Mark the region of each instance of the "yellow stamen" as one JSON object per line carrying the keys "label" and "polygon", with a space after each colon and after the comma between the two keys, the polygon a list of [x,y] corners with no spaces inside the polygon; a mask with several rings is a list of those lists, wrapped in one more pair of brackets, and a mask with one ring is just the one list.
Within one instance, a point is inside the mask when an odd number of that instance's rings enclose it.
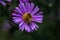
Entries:
{"label": "yellow stamen", "polygon": [[31,14],[25,13],[25,15],[24,13],[22,17],[23,19],[26,23],[30,23],[31,21],[31,17],[32,19]]}

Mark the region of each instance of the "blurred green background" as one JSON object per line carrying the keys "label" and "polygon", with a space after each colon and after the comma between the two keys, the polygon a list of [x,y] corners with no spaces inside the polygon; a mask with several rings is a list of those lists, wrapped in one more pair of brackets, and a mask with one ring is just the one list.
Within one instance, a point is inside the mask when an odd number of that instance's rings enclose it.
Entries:
{"label": "blurred green background", "polygon": [[12,2],[8,3],[10,2],[6,2],[6,0],[4,0],[7,4],[7,6],[4,6],[0,5],[0,40],[60,40],[60,24],[59,26],[60,22],[59,24],[60,20],[60,8],[58,7],[60,7],[59,3],[60,3],[58,0],[29,0],[32,2],[37,6],[39,6],[40,10],[43,11],[44,18],[43,19],[43,23],[37,23],[37,24],[39,27],[39,29],[36,29],[38,30],[31,33],[28,33],[24,31],[25,32],[23,32],[19,30],[18,29],[18,25],[13,22],[12,23],[11,15],[12,11],[18,4],[18,0],[12,0]]}

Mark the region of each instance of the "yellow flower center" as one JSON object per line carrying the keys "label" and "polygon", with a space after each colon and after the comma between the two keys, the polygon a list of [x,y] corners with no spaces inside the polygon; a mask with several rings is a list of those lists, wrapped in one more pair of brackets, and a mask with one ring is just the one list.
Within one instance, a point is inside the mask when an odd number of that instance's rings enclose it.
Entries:
{"label": "yellow flower center", "polygon": [[24,21],[28,24],[31,22],[31,18],[32,18],[31,14],[25,13],[25,15],[24,13],[22,17]]}

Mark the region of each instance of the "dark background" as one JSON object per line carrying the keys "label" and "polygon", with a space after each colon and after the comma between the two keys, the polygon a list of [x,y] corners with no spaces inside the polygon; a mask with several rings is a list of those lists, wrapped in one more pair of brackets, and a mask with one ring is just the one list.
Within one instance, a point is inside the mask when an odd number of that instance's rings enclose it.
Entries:
{"label": "dark background", "polygon": [[38,30],[31,33],[28,33],[24,31],[23,32],[19,30],[18,29],[18,25],[13,22],[12,23],[11,15],[12,11],[18,4],[18,0],[13,0],[12,2],[8,2],[5,0],[4,0],[7,4],[7,6],[4,6],[0,4],[0,40],[60,40],[60,2],[57,0],[30,0],[30,2],[32,2],[37,6],[39,6],[40,10],[43,11],[44,19],[43,18],[43,23],[37,23],[37,24],[39,27],[39,29],[36,29]]}

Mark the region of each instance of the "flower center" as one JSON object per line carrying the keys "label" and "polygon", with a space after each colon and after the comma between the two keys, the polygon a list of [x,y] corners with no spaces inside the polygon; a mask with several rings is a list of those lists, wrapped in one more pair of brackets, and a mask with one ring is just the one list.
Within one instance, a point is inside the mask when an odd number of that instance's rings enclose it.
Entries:
{"label": "flower center", "polygon": [[28,24],[31,22],[31,18],[32,18],[31,14],[25,13],[25,15],[24,13],[22,17],[24,21]]}

